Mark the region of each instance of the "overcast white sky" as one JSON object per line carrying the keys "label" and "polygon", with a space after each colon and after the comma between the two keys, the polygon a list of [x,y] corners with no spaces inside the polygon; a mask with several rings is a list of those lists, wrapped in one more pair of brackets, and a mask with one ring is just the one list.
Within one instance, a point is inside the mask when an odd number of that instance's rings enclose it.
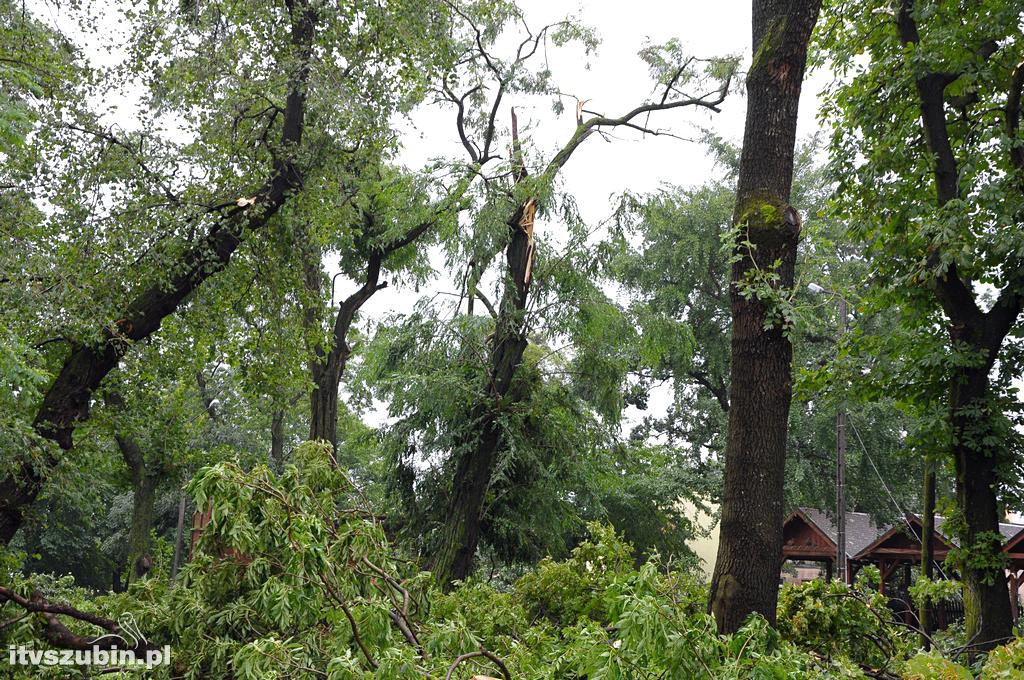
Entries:
{"label": "overcast white sky", "polygon": [[[750,0],[720,0],[716,2],[634,0],[629,3],[591,2],[582,7],[572,0],[522,0],[520,4],[532,29],[575,14],[598,33],[601,43],[596,54],[585,60],[580,49],[548,49],[548,59],[559,90],[588,101],[587,108],[608,115],[620,115],[650,98],[653,82],[637,53],[647,42],[659,44],[678,37],[687,53],[700,57],[743,55],[742,69],[750,62]],[[614,131],[612,143],[593,135],[575,153],[561,174],[562,187],[575,197],[587,222],[595,225],[612,213],[612,197],[626,190],[636,193],[651,192],[664,183],[691,187],[720,176],[702,144],[663,136],[653,137],[622,129]],[[399,160],[411,168],[422,167],[431,157],[464,157],[455,128],[453,111],[433,107],[417,112],[403,139],[404,149]],[[738,144],[742,138],[746,103],[741,90],[730,95],[717,112],[686,108],[652,114],[650,125],[684,137],[699,137],[699,128],[708,128]],[[509,100],[503,104],[502,121],[507,126],[508,107],[515,104],[521,127],[530,125],[533,140],[548,157],[565,143],[576,127],[574,102],[567,100],[564,114],[555,116],[548,101],[535,100],[526,103]],[[362,328],[390,313],[410,311],[417,297],[439,291],[457,291],[458,286],[443,275],[416,295],[395,286],[379,292],[364,310]],[[798,134],[801,138],[816,131],[817,95],[825,76],[812,76],[805,85]],[[671,402],[671,389],[666,385],[649,400],[650,411],[662,414]],[[630,407],[623,427],[626,432],[645,415]],[[363,416],[375,424],[385,418],[381,406]],[[339,297],[359,284],[339,281]],[[558,228],[539,219],[536,229]]]}
{"label": "overcast white sky", "polygon": [[[581,4],[571,0],[521,0],[520,4],[531,27],[539,27],[570,15],[581,16],[585,24],[596,30],[602,42],[596,54],[585,60],[578,49],[548,49],[548,55],[554,78],[560,90],[589,101],[586,108],[608,115],[620,115],[648,99],[653,87],[646,65],[636,54],[646,42],[659,43],[678,37],[689,54],[700,57],[743,55],[742,69],[750,62],[750,0],[720,0],[716,2],[637,0],[627,3],[603,1]],[[694,186],[720,175],[701,144],[663,136],[644,138],[634,131],[616,130],[610,143],[594,135],[577,150],[561,175],[562,186],[577,199],[584,218],[594,224],[607,217],[612,209],[611,197],[626,190],[636,193],[650,192],[663,184]],[[454,127],[454,113],[434,108],[418,112],[403,139],[404,149],[399,161],[413,169],[421,166],[433,156],[463,157],[463,152]],[[708,128],[738,143],[742,138],[746,102],[741,92],[735,92],[722,104],[720,113],[686,108],[652,114],[650,124],[683,137],[697,137],[701,128]],[[556,117],[548,103],[535,100],[525,107],[522,102],[506,101],[502,113],[507,125],[508,107],[515,104],[521,127],[531,125],[533,141],[549,155],[567,140],[575,128],[573,101],[567,99],[565,113]],[[816,95],[825,78],[813,75],[805,85],[798,136],[806,136],[816,131]],[[405,309],[409,303],[408,291],[388,288],[373,299],[374,315],[389,309]]]}

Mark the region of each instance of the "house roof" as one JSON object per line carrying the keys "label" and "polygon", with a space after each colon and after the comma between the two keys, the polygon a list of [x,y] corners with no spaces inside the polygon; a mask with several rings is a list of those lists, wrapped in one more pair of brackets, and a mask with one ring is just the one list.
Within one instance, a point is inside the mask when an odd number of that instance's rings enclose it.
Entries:
{"label": "house roof", "polygon": [[[880,533],[889,527],[878,527],[867,513],[846,512],[846,551],[848,557],[852,557],[876,539]],[[831,518],[823,511],[811,508],[802,507],[797,509],[811,522],[818,528],[835,544],[837,539],[837,529]]]}
{"label": "house roof", "polygon": [[[883,546],[891,548],[888,544],[906,533],[907,521],[917,528],[910,537],[915,541],[920,534],[921,526],[920,517],[909,512],[904,520],[894,525],[876,525],[868,513],[846,512],[846,551],[849,558],[862,558],[867,556],[870,552]],[[821,510],[805,507],[799,507],[786,518],[786,524],[796,519],[806,522],[826,537],[834,548],[837,536],[837,530],[831,517]],[[1024,524],[1001,522],[999,528],[1004,540],[1004,548],[1015,550],[1024,544]],[[937,548],[940,553],[958,544],[954,538],[946,536],[941,530],[946,521],[944,517],[936,514],[934,530],[938,540]]]}

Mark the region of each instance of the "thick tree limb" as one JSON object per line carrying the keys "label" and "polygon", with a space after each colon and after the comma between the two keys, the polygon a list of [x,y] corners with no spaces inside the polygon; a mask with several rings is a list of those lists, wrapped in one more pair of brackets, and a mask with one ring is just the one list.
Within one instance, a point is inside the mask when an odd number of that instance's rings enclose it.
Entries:
{"label": "thick tree limb", "polygon": [[[113,636],[119,636],[123,631],[118,622],[89,612],[84,612],[66,604],[46,602],[38,592],[26,599],[9,588],[0,586],[0,603],[10,602],[20,607],[28,613],[42,614],[46,621],[45,636],[50,643],[56,647],[67,649],[90,649],[96,639],[77,635],[60,622],[57,616],[65,616],[97,626]],[[111,637],[103,641],[102,647],[126,647],[119,637]],[[137,644],[131,648],[138,651],[150,648],[150,644],[137,640]]]}
{"label": "thick tree limb", "polygon": [[724,413],[728,413],[729,409],[728,390],[724,384],[715,384],[707,373],[697,370],[691,370],[687,373],[696,383],[707,389],[718,402]]}
{"label": "thick tree limb", "polygon": [[[917,78],[916,82],[923,125],[928,146],[934,157],[933,174],[935,178],[938,203],[940,207],[959,197],[959,168],[950,140],[945,110],[945,88],[960,76],[947,73],[930,73]],[[945,312],[952,322],[962,324],[977,324],[983,316],[971,289],[971,282],[961,277],[954,262],[935,279],[936,293]],[[900,40],[906,44],[918,45],[920,41],[919,33],[914,15],[914,0],[902,0],[896,21]],[[935,248],[929,257],[929,264],[936,267],[941,260],[940,249]]]}
{"label": "thick tree limb", "polygon": [[[280,143],[287,155],[274,158],[268,180],[248,198],[227,203],[212,210],[213,222],[204,238],[184,252],[168,279],[147,286],[125,305],[115,321],[101,331],[97,344],[75,344],[39,407],[32,425],[42,437],[56,442],[61,449],[71,449],[73,432],[77,423],[87,418],[92,395],[106,376],[116,367],[131,344],[148,337],[158,330],[164,318],[172,314],[209,277],[224,268],[246,235],[261,228],[275,215],[291,194],[302,187],[302,172],[293,158],[302,141],[314,30],[314,13],[303,0],[290,3],[292,14],[291,40],[298,50],[301,64],[287,96]],[[21,525],[24,508],[34,501],[40,490],[45,470],[56,463],[55,457],[48,453],[42,462],[33,461],[29,456],[22,457],[18,472],[11,473],[0,482],[0,540],[6,545]]]}
{"label": "thick tree limb", "polygon": [[483,657],[493,662],[499,669],[502,675],[505,680],[511,680],[512,676],[508,669],[506,664],[496,655],[485,649],[481,648],[480,650],[463,654],[456,658],[449,668],[445,676],[445,680],[450,680],[457,667],[466,661],[474,658]]}

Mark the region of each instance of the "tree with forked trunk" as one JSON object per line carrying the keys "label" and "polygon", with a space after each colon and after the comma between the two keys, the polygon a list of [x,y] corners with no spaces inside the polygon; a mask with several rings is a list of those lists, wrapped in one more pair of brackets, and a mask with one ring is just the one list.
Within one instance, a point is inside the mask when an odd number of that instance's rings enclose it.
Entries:
{"label": "tree with forked trunk", "polygon": [[1020,126],[1024,70],[1024,38],[1019,3],[1011,1],[949,4],[925,0],[830,6],[830,30],[821,33],[829,55],[840,63],[854,53],[868,57],[829,93],[829,111],[837,121],[832,151],[839,184],[839,207],[853,226],[852,234],[868,243],[876,265],[873,304],[901,310],[898,330],[875,342],[887,375],[872,375],[923,408],[945,412],[937,421],[936,450],[947,452],[954,471],[957,509],[943,529],[956,534],[960,544],[947,561],[963,579],[967,634],[970,650],[990,648],[1013,634],[999,527],[1004,509],[1005,480],[1022,448],[1012,417],[1018,400],[1011,382],[1017,378],[1015,340],[1024,303],[1024,264],[1021,260],[1021,226],[1024,218],[1024,139]]}

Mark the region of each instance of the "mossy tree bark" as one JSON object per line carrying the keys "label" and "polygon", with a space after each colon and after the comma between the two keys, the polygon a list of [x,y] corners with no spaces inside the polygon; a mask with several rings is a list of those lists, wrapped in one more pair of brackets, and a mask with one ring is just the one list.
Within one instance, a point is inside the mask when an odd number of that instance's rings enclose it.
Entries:
{"label": "mossy tree bark", "polygon": [[118,434],[115,438],[123,459],[128,468],[133,490],[133,505],[130,528],[126,544],[125,561],[128,572],[125,586],[134,578],[142,578],[149,570],[152,560],[150,553],[150,535],[155,519],[155,502],[156,488],[159,481],[159,474],[149,469],[146,464],[143,452],[137,442],[129,437]]}
{"label": "mossy tree bark", "polygon": [[[735,632],[752,612],[774,623],[782,555],[783,487],[787,425],[792,391],[791,376],[792,348],[770,300],[792,287],[800,220],[789,202],[792,182],[798,106],[806,63],[808,43],[820,10],[821,0],[753,0],[753,59],[746,83],[748,102],[734,219],[737,230],[730,294],[732,325],[729,423],[719,548],[712,581],[709,606],[721,633]],[[773,283],[753,278],[757,272],[775,271],[779,278]],[[769,285],[777,291],[758,290]]]}
{"label": "mossy tree bark", "polygon": [[[922,509],[921,575],[928,580],[933,578],[934,543],[933,538],[936,494],[936,462],[930,458],[926,463],[924,479],[923,510]],[[919,624],[922,632],[921,643],[926,650],[930,649],[930,631],[931,623],[929,613],[930,602],[924,599],[919,606]]]}
{"label": "mossy tree bark", "polygon": [[[988,360],[983,367],[959,370],[951,387],[951,409],[954,441],[953,450],[957,500],[964,519],[959,544],[968,550],[968,559],[958,566],[964,583],[965,632],[975,649],[990,649],[1012,638],[1013,623],[1006,577],[1001,561],[1002,538],[999,529],[1000,513],[996,494],[1000,453],[995,446],[985,444],[986,440],[1000,441],[1000,436],[993,430],[990,410],[989,377],[993,362]],[[974,335],[967,329],[954,329],[951,334],[955,339],[959,330]],[[996,349],[981,350],[994,358]]]}

